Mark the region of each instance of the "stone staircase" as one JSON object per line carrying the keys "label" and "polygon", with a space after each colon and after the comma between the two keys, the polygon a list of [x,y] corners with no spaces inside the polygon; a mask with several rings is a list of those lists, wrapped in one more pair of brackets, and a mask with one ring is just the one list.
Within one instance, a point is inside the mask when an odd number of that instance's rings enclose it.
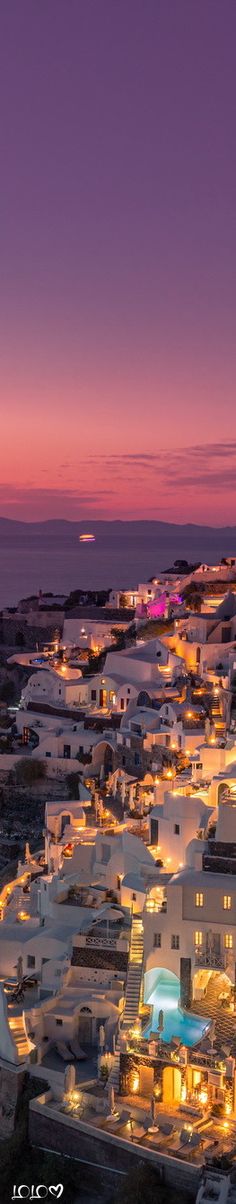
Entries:
{"label": "stone staircase", "polygon": [[217,737],[224,735],[225,731],[225,723],[223,719],[221,714],[218,696],[216,696],[212,702],[211,711],[211,715],[214,725]]}
{"label": "stone staircase", "polygon": [[9,1026],[13,1040],[16,1046],[19,1061],[24,1062],[28,1056],[32,1047],[30,1042],[28,1040],[25,1030],[22,1013],[21,1015],[10,1016],[8,1019]]}
{"label": "stone staircase", "polygon": [[[121,1032],[134,1026],[135,1022],[139,1013],[139,1008],[142,978],[143,960],[143,926],[142,917],[134,915],[132,919],[130,946],[125,995],[125,1004],[124,1008]],[[119,1091],[120,1055],[120,1032],[116,1043],[115,1058],[109,1078],[109,1085],[113,1086],[115,1090]]]}
{"label": "stone staircase", "polygon": [[132,922],[130,950],[126,983],[125,1004],[123,1019],[123,1026],[128,1028],[132,1026],[137,1018],[139,1007],[143,961],[143,925],[141,917],[134,916]]}

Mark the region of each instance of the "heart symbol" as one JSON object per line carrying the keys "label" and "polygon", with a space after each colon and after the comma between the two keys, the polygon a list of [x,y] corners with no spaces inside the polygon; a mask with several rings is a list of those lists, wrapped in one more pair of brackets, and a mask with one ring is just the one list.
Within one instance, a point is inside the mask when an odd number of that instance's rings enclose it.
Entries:
{"label": "heart symbol", "polygon": [[61,1184],[60,1184],[53,1186],[52,1184],[49,1188],[49,1191],[54,1198],[59,1199],[62,1194],[63,1190],[63,1185]]}

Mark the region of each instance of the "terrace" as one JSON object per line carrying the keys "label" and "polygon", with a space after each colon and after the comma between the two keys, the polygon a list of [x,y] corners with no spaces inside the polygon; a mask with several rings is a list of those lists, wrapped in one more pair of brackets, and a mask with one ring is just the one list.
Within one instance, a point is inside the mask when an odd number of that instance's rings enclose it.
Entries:
{"label": "terrace", "polygon": [[[62,1150],[73,1149],[79,1138],[80,1157],[85,1157],[89,1148],[91,1157],[114,1167],[128,1169],[129,1165],[134,1165],[135,1155],[140,1161],[140,1151],[145,1162],[165,1166],[166,1178],[168,1183],[168,1169],[175,1167],[176,1178],[180,1180],[184,1166],[189,1170],[189,1187],[194,1180],[194,1168],[198,1171],[215,1157],[219,1159],[227,1156],[233,1166],[236,1155],[236,1128],[233,1122],[220,1120],[216,1117],[204,1115],[187,1119],[181,1107],[175,1109],[158,1106],[153,1109],[147,1099],[133,1100],[117,1098],[116,1102],[94,1082],[82,1082],[79,1087],[64,1092],[62,1099],[55,1099],[51,1090],[30,1103],[30,1138],[36,1144],[41,1142],[41,1124],[44,1119],[43,1133],[47,1135],[47,1144],[54,1140],[56,1133]],[[99,1143],[95,1154],[94,1139]],[[132,1152],[132,1159],[125,1157]]]}

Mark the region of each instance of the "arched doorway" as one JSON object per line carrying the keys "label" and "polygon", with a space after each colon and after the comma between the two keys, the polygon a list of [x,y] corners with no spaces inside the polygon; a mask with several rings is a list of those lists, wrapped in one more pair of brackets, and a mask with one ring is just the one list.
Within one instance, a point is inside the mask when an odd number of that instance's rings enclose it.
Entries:
{"label": "arched doorway", "polygon": [[165,1066],[163,1073],[163,1103],[168,1106],[179,1103],[181,1098],[181,1072],[179,1068],[169,1066]]}
{"label": "arched doorway", "polygon": [[149,695],[146,690],[141,690],[138,696],[137,701],[137,706],[140,707],[146,707],[150,708],[152,707],[152,703]]}
{"label": "arched doorway", "polygon": [[223,801],[223,797],[225,793],[229,794],[229,787],[227,783],[228,782],[223,782],[221,783],[220,783],[218,791],[218,804]]}
{"label": "arched doorway", "polygon": [[84,1044],[88,1045],[92,1045],[92,1013],[90,1008],[86,1006],[81,1008],[79,1016],[79,1039],[82,1045]]}

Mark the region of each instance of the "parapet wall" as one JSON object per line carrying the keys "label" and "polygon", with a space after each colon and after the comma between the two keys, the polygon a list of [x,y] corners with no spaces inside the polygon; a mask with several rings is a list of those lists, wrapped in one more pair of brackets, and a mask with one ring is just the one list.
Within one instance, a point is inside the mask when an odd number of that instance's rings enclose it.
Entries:
{"label": "parapet wall", "polygon": [[98,1168],[100,1172],[113,1174],[114,1186],[118,1187],[123,1175],[141,1165],[151,1165],[160,1176],[160,1181],[168,1186],[182,1190],[195,1199],[200,1177],[200,1169],[157,1151],[146,1150],[133,1142],[131,1149],[129,1141],[114,1137],[114,1134],[102,1132],[87,1124],[73,1120],[64,1114],[55,1118],[49,1108],[40,1107],[40,1101],[33,1101],[30,1106],[29,1117],[29,1139],[33,1145],[60,1154],[68,1156],[78,1161],[87,1162],[90,1167]]}

